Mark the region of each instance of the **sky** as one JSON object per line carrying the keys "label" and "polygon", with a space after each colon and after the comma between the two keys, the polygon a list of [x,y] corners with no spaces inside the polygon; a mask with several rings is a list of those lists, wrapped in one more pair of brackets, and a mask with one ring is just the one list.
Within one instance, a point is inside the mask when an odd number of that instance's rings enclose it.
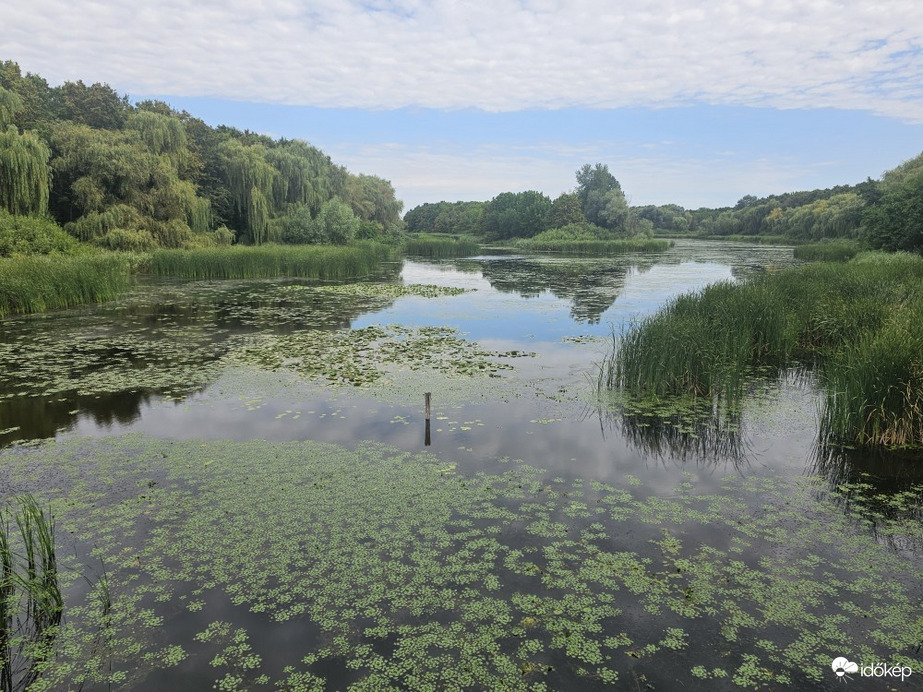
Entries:
{"label": "sky", "polygon": [[923,151],[923,4],[917,0],[549,0],[177,0],[4,0],[0,21],[0,60],[13,60],[56,85],[65,81],[104,82],[135,102],[156,97],[213,125],[225,124],[278,137],[306,139],[352,171],[390,179],[406,209],[428,201],[487,200],[504,191],[540,190],[552,198],[575,187],[575,171],[585,163],[607,163],[633,205],[676,203],[688,208],[733,206],[740,197],[853,184],[880,174]]}

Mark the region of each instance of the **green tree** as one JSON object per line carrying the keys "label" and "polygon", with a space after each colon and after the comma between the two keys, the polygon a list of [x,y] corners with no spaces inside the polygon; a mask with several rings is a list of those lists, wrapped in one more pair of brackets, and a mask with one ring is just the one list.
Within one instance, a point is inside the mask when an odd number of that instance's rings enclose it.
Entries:
{"label": "green tree", "polygon": [[354,239],[359,229],[361,221],[353,212],[349,205],[336,197],[325,203],[317,220],[320,228],[322,229],[324,241],[335,244],[346,244]]}
{"label": "green tree", "polygon": [[880,191],[877,201],[866,206],[862,215],[865,237],[874,248],[923,252],[923,152],[916,157],[885,173],[880,184]]}
{"label": "green tree", "polygon": [[127,97],[121,97],[108,84],[96,83],[88,87],[81,81],[67,82],[52,90],[52,105],[58,118],[100,129],[118,130],[122,128],[131,110]]}
{"label": "green tree", "polygon": [[311,215],[310,209],[306,204],[292,204],[282,221],[282,227],[281,238],[283,242],[291,244],[300,244],[319,243],[323,241],[322,232],[319,225]]}
{"label": "green tree", "polygon": [[349,176],[345,192],[345,199],[349,204],[353,211],[362,221],[375,222],[383,228],[399,222],[403,203],[396,199],[394,189],[391,182],[376,176],[360,174]]}
{"label": "green tree", "polygon": [[223,170],[236,213],[237,224],[246,240],[257,246],[266,240],[271,214],[270,202],[273,198],[274,187],[278,195],[280,187],[276,179],[280,173],[265,159],[265,148],[258,144],[248,146],[236,139],[228,139],[219,145],[223,166]]}
{"label": "green tree", "polygon": [[576,193],[563,193],[554,200],[549,210],[547,222],[546,224],[548,228],[559,228],[573,224],[585,223],[586,219],[579,195]]}
{"label": "green tree", "polygon": [[552,204],[550,198],[536,190],[517,193],[506,192],[498,195],[485,205],[482,216],[482,225],[485,235],[491,238],[504,239],[534,236],[546,228],[548,213]]}
{"label": "green tree", "polygon": [[0,86],[0,129],[5,129],[10,125],[14,123],[14,116],[23,109],[23,101],[15,92]]}
{"label": "green tree", "polygon": [[0,132],[0,207],[15,215],[24,214],[44,214],[48,211],[51,172],[48,163],[51,153],[47,145],[32,132],[19,133],[15,125],[10,124],[4,132]]}
{"label": "green tree", "polygon": [[577,187],[576,193],[580,201],[587,221],[596,225],[613,230],[623,230],[627,225],[629,218],[628,203],[618,181],[610,172],[607,165],[598,163],[593,166],[586,164],[576,172]]}

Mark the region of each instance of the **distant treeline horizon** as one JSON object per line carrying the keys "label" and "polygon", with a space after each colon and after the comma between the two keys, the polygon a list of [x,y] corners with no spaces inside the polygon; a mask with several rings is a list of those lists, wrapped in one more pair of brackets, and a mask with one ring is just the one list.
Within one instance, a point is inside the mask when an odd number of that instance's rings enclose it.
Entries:
{"label": "distant treeline horizon", "polygon": [[[838,239],[855,240],[874,249],[923,251],[923,152],[882,175],[855,185],[838,185],[831,188],[781,193],[762,197],[747,194],[732,207],[687,209],[677,204],[629,206],[620,186],[605,164],[587,165],[577,171],[577,188],[554,199],[535,191],[501,193],[489,201],[469,201],[425,203],[407,211],[404,216],[407,231],[474,235],[489,241],[546,235],[564,227],[571,233],[634,235],[662,235],[767,239],[799,243]],[[594,200],[589,194],[595,186],[601,191]],[[596,181],[586,182],[589,173],[596,175]],[[611,195],[602,203],[600,196]]]}

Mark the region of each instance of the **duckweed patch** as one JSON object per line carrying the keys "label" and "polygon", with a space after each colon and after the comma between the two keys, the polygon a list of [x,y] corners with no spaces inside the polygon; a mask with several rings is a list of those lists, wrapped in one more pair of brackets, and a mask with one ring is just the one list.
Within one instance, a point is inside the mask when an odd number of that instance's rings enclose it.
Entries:
{"label": "duckweed patch", "polygon": [[[882,545],[866,526],[868,507],[860,501],[846,517],[819,479],[723,478],[720,494],[700,493],[689,475],[663,495],[645,495],[633,487],[549,476],[528,464],[508,460],[503,473],[465,475],[433,454],[411,453],[367,442],[353,450],[322,443],[173,442],[131,436],[14,447],[0,452],[0,486],[34,491],[54,510],[60,532],[107,568],[110,608],[102,616],[97,594],[75,588],[77,577],[66,569],[64,622],[40,677],[44,690],[99,681],[156,686],[162,671],[206,660],[217,689],[601,689],[621,681],[645,679],[654,689],[668,689],[676,680],[707,679],[732,687],[831,685],[830,652],[848,651],[859,660],[894,660],[919,670],[923,622],[916,579],[920,554],[904,557]],[[264,641],[279,627],[291,628],[302,651],[282,659]],[[206,627],[175,627],[224,600],[232,604]],[[891,532],[920,531],[907,524],[894,523]]]}
{"label": "duckweed patch", "polygon": [[398,325],[374,326],[351,330],[301,332],[289,335],[263,337],[231,354],[231,360],[273,370],[291,369],[308,378],[319,378],[331,384],[359,386],[368,385],[399,370],[430,370],[455,377],[484,376],[499,377],[500,371],[513,369],[512,365],[499,359],[530,356],[535,354],[520,351],[498,352],[484,350],[475,343],[463,339],[456,330],[445,327],[427,327],[411,328]]}
{"label": "duckweed patch", "polygon": [[468,292],[467,289],[426,284],[367,283],[355,283],[332,286],[324,286],[317,289],[322,292],[346,295],[353,295],[369,297],[380,297],[395,298],[407,296],[415,296],[427,298],[433,298],[458,295]]}
{"label": "duckweed patch", "polygon": [[87,397],[110,393],[151,390],[190,392],[214,377],[218,360],[229,347],[217,338],[226,335],[226,331],[166,323],[156,326],[115,327],[95,320],[79,324],[73,323],[55,330],[16,331],[9,340],[0,342],[0,400],[26,396],[50,397],[70,394]]}

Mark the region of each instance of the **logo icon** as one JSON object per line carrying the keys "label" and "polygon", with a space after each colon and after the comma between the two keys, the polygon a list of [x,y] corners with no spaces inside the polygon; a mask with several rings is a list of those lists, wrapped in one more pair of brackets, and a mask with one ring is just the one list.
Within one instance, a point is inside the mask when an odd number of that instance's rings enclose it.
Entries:
{"label": "logo icon", "polygon": [[841,679],[849,673],[855,673],[859,672],[859,665],[850,661],[844,657],[837,657],[832,662],[831,666],[836,675]]}

